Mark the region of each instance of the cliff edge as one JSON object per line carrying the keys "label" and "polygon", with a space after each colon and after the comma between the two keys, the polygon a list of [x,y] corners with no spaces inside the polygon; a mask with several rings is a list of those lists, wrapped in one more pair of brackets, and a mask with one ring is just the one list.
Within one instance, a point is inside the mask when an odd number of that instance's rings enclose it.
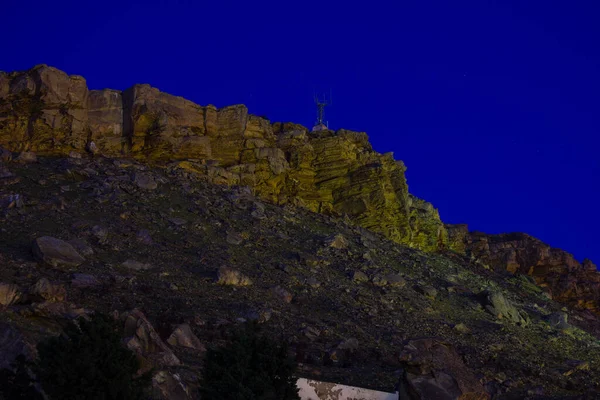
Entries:
{"label": "cliff edge", "polygon": [[380,154],[373,150],[365,133],[346,130],[311,132],[304,126],[291,123],[275,123],[248,113],[246,106],[236,105],[218,109],[212,105],[200,106],[183,98],[170,95],[148,85],[136,85],[124,91],[110,90],[88,90],[85,79],[45,65],[39,65],[25,72],[0,73],[0,144],[12,151],[33,151],[41,155],[56,156],[84,150],[110,157],[128,156],[153,162],[177,162],[176,167],[207,176],[213,183],[250,186],[259,197],[280,204],[302,205],[312,211],[345,215],[363,227],[383,234],[395,241],[429,252],[446,246],[447,234],[436,209],[430,204],[409,194],[403,162],[394,160],[392,153]]}

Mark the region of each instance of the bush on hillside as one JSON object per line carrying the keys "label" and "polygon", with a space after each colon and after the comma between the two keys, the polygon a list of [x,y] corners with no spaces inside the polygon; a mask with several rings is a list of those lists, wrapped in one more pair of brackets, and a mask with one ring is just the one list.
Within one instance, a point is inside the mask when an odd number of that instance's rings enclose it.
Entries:
{"label": "bush on hillside", "polygon": [[26,363],[23,357],[13,364],[13,368],[0,371],[0,396],[6,399],[21,398],[33,399],[40,398],[34,388],[35,382],[32,375],[35,375],[45,393],[51,400],[73,400],[77,399],[96,400],[132,400],[141,399],[148,382],[148,376],[136,377],[138,362],[134,354],[122,345],[118,329],[110,318],[100,315],[95,315],[90,320],[80,319],[69,324],[60,336],[50,338],[38,344],[37,348],[39,357],[36,363]]}
{"label": "bush on hillside", "polygon": [[205,360],[205,366],[200,388],[203,400],[286,400],[299,399],[296,379],[293,375],[295,370],[295,364],[288,356],[288,349],[286,343],[275,342],[258,332],[258,326],[254,324],[249,324],[235,332],[229,344],[220,348],[212,348],[208,350]]}
{"label": "bush on hillside", "polygon": [[111,319],[102,315],[95,315],[89,321],[82,319],[68,325],[63,335],[51,338],[38,345],[39,360],[36,370],[44,391],[53,399],[88,399],[92,400],[119,399],[141,399],[148,382],[148,376],[136,378],[136,373],[139,367],[138,362],[134,354],[122,345],[118,329]]}

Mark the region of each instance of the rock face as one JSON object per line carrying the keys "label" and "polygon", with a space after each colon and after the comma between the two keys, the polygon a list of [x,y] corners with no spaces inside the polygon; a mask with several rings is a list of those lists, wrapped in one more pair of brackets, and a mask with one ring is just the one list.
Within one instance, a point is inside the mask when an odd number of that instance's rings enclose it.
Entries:
{"label": "rock face", "polygon": [[0,140],[10,149],[17,152],[31,150],[46,153],[63,153],[65,149],[83,148],[87,137],[87,103],[88,91],[85,79],[79,76],[70,76],[57,69],[42,65],[33,68],[25,73],[0,73],[0,115]]}
{"label": "rock face", "polygon": [[465,225],[461,225],[459,228],[448,226],[450,237],[449,241],[457,251],[462,246],[467,255],[485,265],[499,271],[507,271],[514,274],[521,274],[531,276],[537,284],[549,292],[553,299],[566,303],[581,309],[588,309],[596,312],[600,312],[600,276],[595,265],[587,259],[580,263],[570,254],[562,250],[553,248],[539,240],[526,234],[518,233],[491,235],[479,232],[469,232]]}
{"label": "rock face", "polygon": [[468,240],[469,232],[467,224],[445,224],[445,227],[448,233],[448,247],[453,250],[461,254],[465,254]]}
{"label": "rock face", "polygon": [[[202,175],[216,183],[250,186],[259,197],[281,204],[291,203],[305,206],[312,211],[347,215],[361,226],[383,234],[395,241],[425,250],[433,250],[446,246],[447,234],[437,211],[432,205],[409,194],[404,172],[406,168],[401,161],[396,161],[391,153],[379,154],[373,150],[365,133],[345,130],[311,132],[303,126],[291,123],[271,123],[267,120],[250,114],[245,106],[237,105],[218,109],[210,105],[203,107],[182,98],[166,94],[148,85],[137,85],[122,92],[113,90],[88,90],[85,80],[43,64],[24,72],[0,73],[0,144],[13,152],[33,151],[40,155],[69,155],[72,151],[98,153],[108,156],[127,156],[154,161],[189,160],[174,162],[171,167]],[[155,184],[144,180],[141,184],[151,190]]]}

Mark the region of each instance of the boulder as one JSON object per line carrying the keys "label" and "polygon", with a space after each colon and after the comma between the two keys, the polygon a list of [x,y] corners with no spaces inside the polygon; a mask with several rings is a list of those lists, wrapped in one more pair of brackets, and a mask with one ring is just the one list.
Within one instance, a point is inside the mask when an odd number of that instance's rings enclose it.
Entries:
{"label": "boulder", "polygon": [[206,350],[204,346],[201,342],[193,332],[188,324],[180,324],[167,339],[167,343],[172,346],[175,346],[191,348],[202,351]]}
{"label": "boulder", "polygon": [[346,249],[349,245],[348,241],[345,236],[341,234],[337,234],[327,239],[327,245],[330,247],[337,249]]}
{"label": "boulder", "polygon": [[23,151],[25,152],[21,152],[17,158],[18,163],[19,162],[26,163],[32,163],[37,162],[37,157],[35,153],[30,151]]}
{"label": "boulder", "polygon": [[0,305],[5,306],[9,306],[17,302],[21,297],[22,293],[16,284],[8,283],[0,283]]}
{"label": "boulder", "polygon": [[147,190],[152,190],[157,189],[158,185],[154,178],[151,174],[147,173],[136,173],[133,180],[134,182],[139,188]]}
{"label": "boulder", "polygon": [[406,281],[402,276],[402,275],[395,273],[397,274],[391,274],[387,275],[386,279],[387,281],[389,286],[401,288],[405,286],[406,285]]}
{"label": "boulder", "polygon": [[103,226],[99,225],[96,225],[91,228],[90,233],[97,241],[98,243],[103,244],[107,243],[108,239],[109,232],[107,228]]}
{"label": "boulder", "polygon": [[242,243],[244,239],[239,233],[232,231],[228,231],[227,234],[226,239],[227,243],[234,245],[238,245]]}
{"label": "boulder", "polygon": [[352,275],[352,280],[355,282],[359,283],[364,282],[368,282],[369,280],[368,276],[363,272],[361,271],[355,271]]}
{"label": "boulder", "polygon": [[388,283],[387,278],[385,275],[381,274],[377,274],[372,277],[372,282],[375,286],[379,286],[382,287],[387,285]]}
{"label": "boulder", "polygon": [[501,292],[495,291],[487,291],[482,294],[483,304],[486,310],[497,318],[505,320],[522,325],[527,325],[529,321],[527,314],[518,310]]}
{"label": "boulder", "polygon": [[464,334],[468,334],[471,333],[471,329],[466,325],[463,323],[459,323],[454,326],[453,329],[460,333]]}
{"label": "boulder", "polygon": [[88,274],[74,273],[71,282],[72,286],[78,288],[83,288],[96,287],[101,285],[101,283],[95,276]]}
{"label": "boulder", "polygon": [[130,259],[127,260],[121,264],[122,267],[133,270],[138,271],[148,270],[153,268],[152,264],[144,263]]}
{"label": "boulder", "polygon": [[319,288],[321,285],[320,281],[319,281],[314,277],[310,277],[306,280],[306,284],[312,288],[315,289]]}
{"label": "boulder", "polygon": [[61,302],[66,300],[67,294],[66,290],[64,286],[60,284],[50,282],[47,278],[42,278],[36,282],[36,283],[31,289],[31,293],[41,297],[45,300],[51,302]]}
{"label": "boulder", "polygon": [[315,341],[321,334],[320,330],[316,328],[311,326],[307,326],[301,330],[302,335],[311,341]]}
{"label": "boulder", "polygon": [[400,382],[399,392],[402,399],[419,400],[488,400],[490,397],[472,371],[468,369],[464,362],[452,345],[440,339],[434,338],[426,338],[408,341],[401,352],[400,360],[405,369]]}
{"label": "boulder", "polygon": [[141,311],[135,309],[124,315],[124,342],[126,346],[137,355],[141,362],[140,374],[146,372],[152,368],[161,368],[180,365],[180,361],[163,341],[155,330],[152,325]]}
{"label": "boulder", "polygon": [[416,289],[426,297],[433,300],[437,297],[438,293],[437,289],[432,286],[428,285],[423,285],[425,286],[418,286]]}
{"label": "boulder", "polygon": [[568,320],[568,315],[567,313],[560,311],[562,312],[556,312],[551,314],[548,318],[548,323],[553,327],[557,329],[562,331],[571,329],[571,325],[567,322]]}
{"label": "boulder", "polygon": [[266,309],[252,310],[245,314],[245,320],[253,321],[259,323],[264,323],[269,321],[270,320],[273,313],[271,309],[268,309],[264,308]]}
{"label": "boulder", "polygon": [[280,286],[276,286],[271,289],[271,290],[273,294],[281,300],[286,303],[290,303],[293,299],[293,295],[288,291],[282,287]]}
{"label": "boulder", "polygon": [[33,244],[33,254],[38,260],[53,267],[61,269],[65,268],[67,269],[77,267],[86,261],[75,249],[71,244],[59,239],[47,236],[36,238]]}
{"label": "boulder", "polygon": [[217,275],[217,279],[216,283],[221,285],[236,286],[248,286],[252,284],[252,280],[240,272],[234,269],[227,267],[221,267],[218,271]]}

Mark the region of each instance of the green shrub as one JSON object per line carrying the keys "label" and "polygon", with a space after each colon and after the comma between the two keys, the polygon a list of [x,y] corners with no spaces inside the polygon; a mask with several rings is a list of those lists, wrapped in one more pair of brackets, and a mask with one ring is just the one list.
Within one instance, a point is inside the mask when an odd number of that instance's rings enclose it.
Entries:
{"label": "green shrub", "polygon": [[299,399],[296,379],[293,375],[295,368],[295,364],[288,356],[288,349],[285,343],[277,343],[259,334],[257,324],[252,324],[244,327],[235,332],[229,344],[220,348],[210,348],[206,354],[204,371],[200,388],[203,400],[284,400]]}
{"label": "green shrub", "polygon": [[122,345],[118,329],[109,318],[101,315],[96,315],[89,321],[80,318],[76,323],[70,323],[62,335],[48,339],[37,346],[39,359],[35,370],[45,392],[53,400],[89,399],[94,400],[140,399],[148,382],[148,376],[135,378],[139,366],[135,355]]}

